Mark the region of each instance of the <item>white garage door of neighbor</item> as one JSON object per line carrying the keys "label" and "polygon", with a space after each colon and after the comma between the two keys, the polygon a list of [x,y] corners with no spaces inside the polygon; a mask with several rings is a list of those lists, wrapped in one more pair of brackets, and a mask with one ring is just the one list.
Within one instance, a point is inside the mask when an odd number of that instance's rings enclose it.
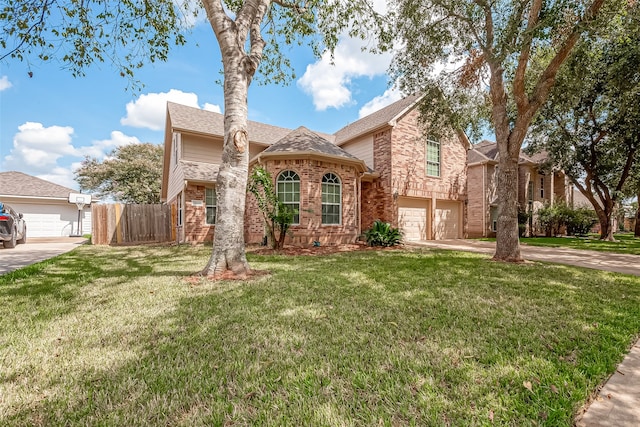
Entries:
{"label": "white garage door of neighbor", "polygon": [[[27,226],[27,238],[34,237],[57,237],[68,236],[77,232],[78,211],[76,205],[64,204],[55,205],[39,204],[11,204],[17,212],[22,212]],[[91,233],[91,219],[90,209],[85,209],[81,217],[83,224],[83,233]]]}
{"label": "white garage door of neighbor", "polygon": [[458,202],[446,201],[436,201],[435,222],[435,240],[450,239],[455,239],[460,237],[460,217],[459,213],[460,209],[460,205]]}
{"label": "white garage door of neighbor", "polygon": [[403,239],[408,241],[425,240],[427,239],[428,210],[426,206],[425,207],[426,201],[408,200],[399,201],[399,227],[403,234]]}

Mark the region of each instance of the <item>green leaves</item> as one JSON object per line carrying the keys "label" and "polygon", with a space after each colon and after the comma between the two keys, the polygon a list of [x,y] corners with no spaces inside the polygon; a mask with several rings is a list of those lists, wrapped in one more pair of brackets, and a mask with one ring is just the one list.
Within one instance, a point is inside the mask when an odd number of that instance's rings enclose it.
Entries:
{"label": "green leaves", "polygon": [[160,203],[160,188],[162,176],[163,146],[147,143],[142,144],[132,144],[119,147],[110,153],[106,159],[101,162],[94,158],[86,157],[81,166],[76,172],[76,180],[80,185],[81,190],[93,192],[97,192],[99,197],[110,197],[117,201],[128,203]]}
{"label": "green leaves", "polygon": [[171,46],[185,44],[184,33],[187,27],[179,3],[172,0],[161,0],[153,2],[91,0],[87,1],[72,0],[60,1],[49,0],[38,2],[11,0],[6,2],[0,14],[0,60],[12,59],[29,62],[35,57],[42,61],[60,61],[64,67],[69,69],[73,76],[83,76],[87,68],[95,62],[112,62],[120,71],[121,75],[131,77],[134,69],[140,68],[145,62],[153,62],[166,59]]}

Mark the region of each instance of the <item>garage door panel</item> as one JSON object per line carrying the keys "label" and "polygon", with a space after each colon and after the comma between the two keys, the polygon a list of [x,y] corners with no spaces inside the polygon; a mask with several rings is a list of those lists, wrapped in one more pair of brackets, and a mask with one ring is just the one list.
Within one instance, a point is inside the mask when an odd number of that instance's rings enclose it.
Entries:
{"label": "garage door panel", "polygon": [[435,238],[439,240],[446,239],[455,239],[460,237],[460,205],[458,202],[446,201],[437,201],[435,213]]}
{"label": "garage door panel", "polygon": [[413,208],[401,207],[399,210],[399,227],[403,234],[403,238],[409,241],[422,240],[426,239],[427,212],[426,208]]}
{"label": "garage door panel", "polygon": [[[25,221],[27,225],[27,233],[28,237],[53,237],[68,236],[77,232],[78,210],[76,206],[67,203],[51,204],[41,204],[19,203],[9,203],[18,212],[23,213]],[[91,233],[90,213],[90,209],[85,209],[82,214],[81,218],[83,222],[83,233]]]}

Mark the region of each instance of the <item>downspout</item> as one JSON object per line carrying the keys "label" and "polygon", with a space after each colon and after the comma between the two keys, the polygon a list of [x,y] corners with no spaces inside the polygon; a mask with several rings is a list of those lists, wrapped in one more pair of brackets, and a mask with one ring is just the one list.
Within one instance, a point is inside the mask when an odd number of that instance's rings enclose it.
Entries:
{"label": "downspout", "polygon": [[362,204],[361,195],[361,182],[364,172],[362,172],[355,177],[357,177],[356,182],[356,205],[357,227],[357,234],[356,240],[357,242],[362,233],[361,216],[361,208]]}
{"label": "downspout", "polygon": [[487,192],[486,183],[486,172],[487,164],[483,164],[482,167],[482,217],[483,215],[482,224],[482,236],[485,237],[487,236],[486,227],[487,223],[486,218],[487,220],[486,201]]}

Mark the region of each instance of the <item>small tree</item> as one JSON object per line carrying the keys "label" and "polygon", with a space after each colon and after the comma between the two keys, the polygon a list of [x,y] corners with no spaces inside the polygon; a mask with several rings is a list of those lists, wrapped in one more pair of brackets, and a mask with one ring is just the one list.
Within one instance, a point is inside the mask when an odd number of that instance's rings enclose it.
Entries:
{"label": "small tree", "polygon": [[[286,235],[293,221],[294,217],[297,213],[280,201],[275,191],[272,178],[268,171],[261,166],[257,166],[253,168],[248,185],[248,191],[255,197],[260,211],[263,217],[267,231],[267,235],[273,249],[282,249]],[[278,235],[276,239],[276,232]]]}
{"label": "small tree", "polygon": [[150,143],[144,143],[121,146],[113,150],[103,161],[90,157],[85,158],[80,167],[75,173],[75,179],[79,184],[82,191],[96,192],[99,197],[110,197],[117,201],[128,203],[160,203],[160,186],[162,175],[163,147]]}

